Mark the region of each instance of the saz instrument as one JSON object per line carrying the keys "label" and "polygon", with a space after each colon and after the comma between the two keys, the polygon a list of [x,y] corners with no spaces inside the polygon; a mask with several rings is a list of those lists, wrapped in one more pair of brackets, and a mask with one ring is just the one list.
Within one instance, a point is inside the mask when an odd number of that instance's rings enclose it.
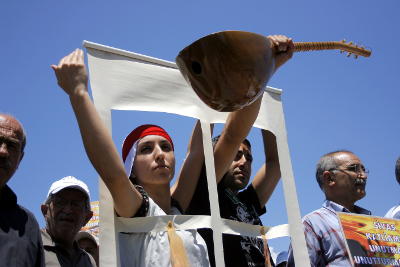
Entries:
{"label": "saz instrument", "polygon": [[[275,58],[276,52],[269,39],[265,36],[253,33],[241,31],[224,31],[208,35],[196,41],[182,50],[176,58],[176,62],[182,74],[203,102],[213,109],[219,111],[228,112],[240,109],[252,103],[262,94],[263,90],[274,71],[275,67]],[[371,55],[371,51],[355,45],[351,42],[339,41],[341,42],[294,42],[294,52],[318,50],[330,50],[335,49],[348,52],[347,56],[353,55],[356,57],[361,56],[368,57]]]}

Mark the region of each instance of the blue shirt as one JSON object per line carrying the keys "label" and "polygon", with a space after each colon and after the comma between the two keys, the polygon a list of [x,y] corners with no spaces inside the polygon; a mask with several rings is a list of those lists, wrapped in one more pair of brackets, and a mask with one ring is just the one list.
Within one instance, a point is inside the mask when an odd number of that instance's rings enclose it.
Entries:
{"label": "blue shirt", "polygon": [[[346,249],[346,243],[336,212],[346,212],[350,213],[350,211],[344,207],[332,201],[326,200],[323,204],[321,208],[310,213],[303,218],[303,221],[305,237],[310,259],[311,266],[351,266],[350,258]],[[371,212],[355,205],[355,213],[362,214],[371,215]],[[288,266],[294,266],[293,252],[291,246],[289,250]]]}

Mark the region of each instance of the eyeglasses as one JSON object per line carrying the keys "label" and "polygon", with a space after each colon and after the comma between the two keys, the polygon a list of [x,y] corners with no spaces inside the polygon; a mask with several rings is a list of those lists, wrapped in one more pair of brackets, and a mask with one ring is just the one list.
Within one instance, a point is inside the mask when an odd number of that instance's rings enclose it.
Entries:
{"label": "eyeglasses", "polygon": [[72,209],[77,210],[82,210],[84,209],[86,205],[86,201],[71,200],[67,200],[62,198],[54,198],[52,202],[53,202],[54,206],[55,206],[58,208],[65,208],[69,204]]}
{"label": "eyeglasses", "polygon": [[343,171],[348,171],[353,172],[357,174],[364,174],[368,175],[369,174],[369,170],[365,168],[365,166],[361,164],[354,164],[347,166],[343,169],[337,168],[333,168],[328,171],[336,170]]}

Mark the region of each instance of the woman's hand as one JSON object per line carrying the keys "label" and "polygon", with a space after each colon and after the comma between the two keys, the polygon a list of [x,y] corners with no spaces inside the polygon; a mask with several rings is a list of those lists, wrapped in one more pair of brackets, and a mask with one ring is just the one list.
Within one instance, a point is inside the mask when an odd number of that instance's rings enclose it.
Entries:
{"label": "woman's hand", "polygon": [[82,49],[76,49],[72,53],[61,59],[58,65],[51,65],[51,67],[54,71],[58,81],[58,85],[70,96],[72,96],[75,94],[79,94],[83,92],[87,92],[88,77],[86,69],[84,62],[84,55]]}

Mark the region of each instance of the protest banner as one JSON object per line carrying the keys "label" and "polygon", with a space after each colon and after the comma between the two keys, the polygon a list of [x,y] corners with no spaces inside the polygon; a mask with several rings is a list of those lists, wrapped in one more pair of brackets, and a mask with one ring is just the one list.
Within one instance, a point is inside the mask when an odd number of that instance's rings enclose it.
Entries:
{"label": "protest banner", "polygon": [[89,221],[85,226],[81,228],[81,231],[85,231],[88,232],[97,237],[99,237],[99,201],[93,201],[89,204],[91,205],[91,209],[93,213],[93,215]]}
{"label": "protest banner", "polygon": [[391,219],[379,217],[338,212],[338,215],[343,231],[346,240],[346,244],[350,258],[354,266],[400,266],[400,220]]}

